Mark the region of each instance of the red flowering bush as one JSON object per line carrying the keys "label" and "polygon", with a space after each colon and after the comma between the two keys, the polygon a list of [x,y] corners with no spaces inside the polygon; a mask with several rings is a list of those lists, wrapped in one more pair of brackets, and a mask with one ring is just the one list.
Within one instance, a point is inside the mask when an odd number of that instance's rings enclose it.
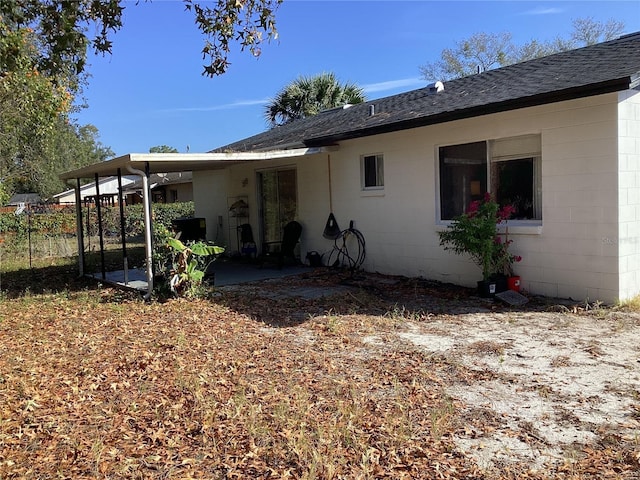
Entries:
{"label": "red flowering bush", "polygon": [[493,263],[495,267],[494,272],[498,274],[503,274],[507,276],[514,276],[513,267],[513,263],[522,261],[522,257],[518,255],[514,255],[509,252],[509,247],[513,241],[508,239],[508,232],[504,242],[499,235],[495,237],[496,248],[495,250]]}
{"label": "red flowering bush", "polygon": [[492,198],[488,192],[483,199],[471,203],[467,212],[455,218],[445,231],[439,232],[440,244],[447,250],[451,250],[457,254],[468,254],[472,259],[482,270],[485,281],[497,274],[513,275],[512,266],[514,262],[520,261],[521,257],[509,253],[509,245],[513,242],[507,238],[503,242],[499,235],[497,228],[499,224],[508,220],[516,209],[511,205],[500,207]]}

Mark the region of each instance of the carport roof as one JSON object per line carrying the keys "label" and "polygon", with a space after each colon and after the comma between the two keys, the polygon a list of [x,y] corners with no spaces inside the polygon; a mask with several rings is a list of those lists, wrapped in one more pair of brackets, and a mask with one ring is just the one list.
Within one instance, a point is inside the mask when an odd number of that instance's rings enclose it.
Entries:
{"label": "carport roof", "polygon": [[306,147],[287,150],[276,150],[264,152],[209,153],[132,153],[120,156],[110,160],[86,166],[60,175],[61,180],[67,180],[81,178],[93,178],[96,174],[100,177],[117,175],[119,170],[124,175],[139,172],[145,172],[147,168],[149,173],[162,173],[188,171],[211,170],[225,168],[231,165],[255,161],[309,156],[329,150],[321,147],[311,148]]}

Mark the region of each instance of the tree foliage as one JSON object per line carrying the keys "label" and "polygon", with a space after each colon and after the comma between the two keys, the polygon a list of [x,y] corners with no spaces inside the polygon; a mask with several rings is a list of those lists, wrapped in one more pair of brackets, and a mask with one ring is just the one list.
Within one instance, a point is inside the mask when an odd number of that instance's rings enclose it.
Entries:
{"label": "tree foliage", "polygon": [[[109,39],[109,34],[118,30],[122,25],[122,13],[124,8],[119,1],[102,0],[74,1],[35,0],[3,0],[0,4],[0,16],[2,22],[12,33],[27,29],[33,33],[36,39],[37,53],[35,66],[40,72],[73,91],[77,90],[80,84],[81,74],[86,67],[87,48],[91,43],[97,52],[110,52],[112,43]],[[94,38],[89,38],[86,33],[90,26],[95,33]]]}
{"label": "tree foliage", "polygon": [[2,182],[7,190],[12,193],[36,192],[45,199],[68,188],[58,177],[61,172],[106,160],[114,154],[111,149],[101,144],[98,138],[98,129],[92,125],[79,126],[69,122],[63,118],[59,118],[47,134],[40,141],[25,145],[22,150],[16,157],[3,159],[3,169]]}
{"label": "tree foliage", "polygon": [[347,104],[363,103],[366,99],[363,89],[352,83],[340,83],[334,73],[323,73],[315,76],[307,77],[302,76],[285,86],[265,107],[265,118],[272,127],[284,124],[294,120],[318,114],[322,110],[338,107]]}
{"label": "tree foliage", "polygon": [[473,34],[468,38],[458,42],[451,48],[445,48],[442,52],[439,60],[418,67],[424,79],[429,81],[454,79],[486,71],[491,69],[541,57],[552,54],[613,39],[620,35],[624,30],[624,23],[612,19],[605,22],[598,22],[590,18],[580,18],[573,21],[573,30],[568,38],[556,37],[549,41],[533,39],[522,45],[513,44],[512,34],[508,32],[496,33],[490,33],[482,32]]}
{"label": "tree foliage", "polygon": [[[42,72],[57,78],[68,76],[72,78],[84,71],[86,64],[87,49],[90,45],[97,53],[110,53],[112,48],[111,35],[122,27],[122,17],[126,5],[125,0],[93,0],[71,1],[41,0],[3,0],[0,4],[0,17],[12,32],[29,26],[37,35],[39,50],[38,68]],[[193,12],[195,23],[204,36],[203,57],[207,61],[203,68],[203,75],[212,76],[224,73],[230,64],[228,57],[234,42],[240,45],[241,50],[249,49],[254,56],[260,56],[260,44],[265,40],[276,38],[275,12],[283,0],[252,0],[240,1],[218,0],[202,3],[192,0],[183,0],[186,10]],[[92,37],[88,36],[87,31],[95,32]]]}
{"label": "tree foliage", "polygon": [[40,160],[49,167],[35,179],[32,190],[40,193],[44,198],[48,198],[52,195],[68,188],[57,176],[62,172],[75,169],[87,165],[104,161],[114,156],[114,152],[109,147],[104,145],[100,142],[98,129],[92,124],[79,126],[60,118],[57,128],[51,138],[46,153],[46,157]]}
{"label": "tree foliage", "polygon": [[205,42],[202,53],[208,64],[204,65],[203,75],[211,77],[225,73],[230,64],[228,57],[231,50],[231,44],[235,42],[240,45],[241,51],[248,49],[252,55],[258,57],[261,53],[260,45],[266,40],[274,39],[278,37],[275,21],[275,12],[283,0],[247,0],[243,1],[223,0],[215,0],[212,7],[207,3],[201,3],[190,0],[184,0],[186,10],[194,11],[196,24],[205,37]]}
{"label": "tree foliage", "polygon": [[[58,77],[51,69],[47,72],[40,47],[41,37],[30,27],[12,29],[11,23],[5,22],[3,15],[0,19],[0,183],[5,194],[36,192],[45,198],[66,187],[58,179],[58,174],[62,171],[105,159],[112,152],[97,141],[97,129],[92,126],[79,127],[70,123],[67,116],[73,101],[72,87],[63,73]],[[10,3],[2,3],[3,9]]]}
{"label": "tree foliage", "polygon": [[14,32],[0,19],[0,182],[7,193],[24,192],[23,188],[30,188],[33,179],[47,170],[50,160],[46,158],[51,140],[60,124],[60,118],[70,109],[71,95],[67,89],[57,83],[53,77],[42,74],[39,68],[39,57],[36,37],[31,29],[25,27]]}
{"label": "tree foliage", "polygon": [[168,146],[169,145],[157,145],[159,146],[154,146],[149,149],[149,153],[178,153],[178,151],[176,148]]}
{"label": "tree foliage", "polygon": [[[74,102],[86,80],[85,72],[88,48],[93,48],[97,53],[110,54],[112,47],[111,36],[121,28],[126,0],[92,0],[70,1],[44,0],[1,0],[0,5],[0,182],[4,195],[32,190],[46,197],[61,186],[56,176],[64,170],[100,160],[113,153],[97,142],[97,130],[91,126],[79,127],[69,123],[68,116],[74,107]],[[240,1],[218,0],[201,4],[192,0],[183,0],[186,9],[194,13],[195,23],[205,37],[203,51],[203,75],[212,76],[224,73],[230,64],[228,58],[233,43],[237,43],[242,51],[247,49],[255,56],[259,56],[261,43],[277,36],[274,20],[275,12],[282,0],[252,0]]]}

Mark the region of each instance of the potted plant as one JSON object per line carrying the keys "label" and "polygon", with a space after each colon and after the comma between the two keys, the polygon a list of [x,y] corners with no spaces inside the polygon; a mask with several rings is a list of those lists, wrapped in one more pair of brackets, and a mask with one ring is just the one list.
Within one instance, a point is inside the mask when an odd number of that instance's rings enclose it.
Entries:
{"label": "potted plant", "polygon": [[508,290],[520,291],[520,276],[515,274],[513,268],[513,264],[522,260],[521,256],[512,254],[509,250],[509,247],[514,240],[509,240],[508,231],[507,218],[504,219],[505,227],[505,238],[503,242],[499,235],[496,238],[497,245],[495,256],[495,271],[499,274],[505,275]]}
{"label": "potted plant", "polygon": [[501,208],[488,192],[482,200],[478,200],[471,203],[467,212],[454,218],[452,222],[445,231],[439,232],[440,243],[446,250],[450,250],[457,254],[467,254],[481,268],[483,277],[478,283],[478,289],[481,296],[489,297],[496,293],[507,289],[507,274],[512,273],[511,269],[513,262],[521,260],[518,256],[512,255],[509,251],[510,240],[501,241],[498,231],[498,225],[509,218],[515,210],[510,204]]}

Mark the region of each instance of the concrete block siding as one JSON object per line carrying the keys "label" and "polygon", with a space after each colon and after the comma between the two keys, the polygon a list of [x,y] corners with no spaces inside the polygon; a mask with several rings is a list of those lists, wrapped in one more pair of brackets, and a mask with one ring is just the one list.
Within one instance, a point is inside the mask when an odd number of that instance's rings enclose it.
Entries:
{"label": "concrete block siding", "polygon": [[618,199],[620,207],[618,240],[619,258],[619,289],[621,298],[629,298],[638,294],[640,287],[640,92],[626,91],[619,94],[618,126],[618,170],[620,182]]}
{"label": "concrete block siding", "polygon": [[[322,233],[329,211],[329,162],[331,166],[331,190],[334,212],[341,228],[347,228],[351,219],[366,239],[367,258],[364,266],[367,271],[422,277],[471,286],[480,278],[480,272],[468,259],[445,252],[439,244],[438,230],[445,228],[438,220],[438,177],[437,152],[439,146],[536,134],[541,136],[543,217],[541,226],[517,228],[511,235],[513,252],[524,258],[516,267],[525,289],[536,294],[611,302],[638,294],[640,290],[640,154],[640,95],[636,91],[601,95],[340,142],[337,151],[297,159],[261,162],[232,167],[227,175],[217,172],[194,176],[194,196],[199,216],[205,216],[209,225],[226,206],[226,196],[248,195],[252,222],[256,230],[259,222],[255,181],[257,169],[290,165],[296,168],[298,187],[298,220],[303,224],[302,255],[311,250],[329,252],[334,243],[323,238]],[[382,154],[384,158],[384,190],[362,192],[360,157],[369,154]]]}

